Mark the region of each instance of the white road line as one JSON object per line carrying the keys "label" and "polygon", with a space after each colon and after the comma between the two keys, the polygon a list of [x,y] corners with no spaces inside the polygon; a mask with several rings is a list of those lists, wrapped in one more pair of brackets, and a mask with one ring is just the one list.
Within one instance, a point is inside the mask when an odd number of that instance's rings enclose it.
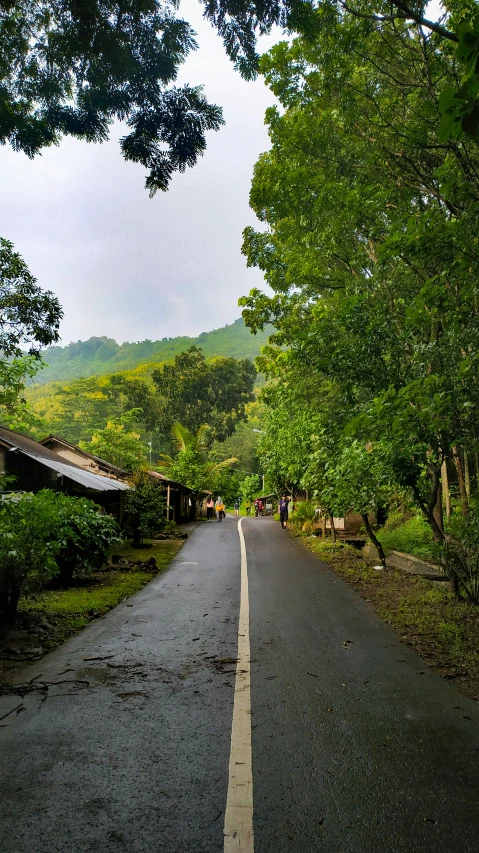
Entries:
{"label": "white road line", "polygon": [[241,519],[238,525],[241,553],[241,588],[238,633],[238,646],[229,767],[229,779],[224,827],[224,853],[254,853],[252,755],[251,730],[250,659],[248,578],[246,550]]}

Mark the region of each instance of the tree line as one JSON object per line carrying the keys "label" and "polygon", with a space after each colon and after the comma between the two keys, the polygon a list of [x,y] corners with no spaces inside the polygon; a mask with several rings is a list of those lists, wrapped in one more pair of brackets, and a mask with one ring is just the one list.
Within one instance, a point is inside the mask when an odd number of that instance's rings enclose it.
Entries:
{"label": "tree line", "polygon": [[[476,572],[479,514],[477,510],[479,433],[477,381],[479,317],[478,287],[479,259],[479,154],[472,123],[453,129],[444,119],[444,90],[452,97],[463,70],[453,39],[404,10],[402,4],[391,4],[392,14],[371,14],[371,4],[323,4],[315,13],[315,34],[275,46],[260,62],[265,78],[281,105],[266,112],[272,148],[256,162],[250,202],[265,229],[245,229],[243,250],[250,265],[259,266],[274,294],[270,296],[255,290],[241,300],[245,321],[253,331],[272,321],[277,329],[257,365],[273,379],[263,394],[269,406],[260,450],[263,463],[279,485],[296,484],[307,490],[332,514],[341,515],[349,508],[362,513],[366,523],[369,511],[388,501],[393,494],[407,494],[425,518],[456,581]],[[468,10],[464,4],[445,4],[450,27]],[[451,518],[448,470],[457,480],[457,509]]]}

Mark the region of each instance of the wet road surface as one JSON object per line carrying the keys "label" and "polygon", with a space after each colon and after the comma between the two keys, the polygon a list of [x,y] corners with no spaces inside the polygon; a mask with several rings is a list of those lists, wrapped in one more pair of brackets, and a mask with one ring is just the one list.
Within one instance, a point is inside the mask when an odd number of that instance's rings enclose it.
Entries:
{"label": "wet road surface", "polygon": [[[161,853],[223,853],[229,776],[241,586],[241,559],[237,520],[227,518],[223,523],[199,524],[169,568],[143,590],[21,675],[24,682],[39,675],[44,682],[67,682],[50,688],[44,702],[40,693],[24,696],[25,712],[4,718],[0,732],[0,853]],[[249,616],[253,815],[254,840],[237,837],[229,842],[247,853],[456,853],[476,853],[479,849],[479,759],[478,708],[425,666],[348,586],[268,518],[243,520],[249,587]],[[0,699],[0,717],[20,703],[17,695]]]}

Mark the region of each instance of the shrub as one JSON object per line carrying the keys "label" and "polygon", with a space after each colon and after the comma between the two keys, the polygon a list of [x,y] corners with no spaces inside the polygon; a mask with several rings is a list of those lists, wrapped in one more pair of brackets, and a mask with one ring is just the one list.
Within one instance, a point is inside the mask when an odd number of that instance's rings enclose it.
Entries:
{"label": "shrub", "polygon": [[386,554],[392,550],[396,550],[414,555],[420,558],[428,560],[434,559],[437,555],[435,545],[430,527],[424,519],[420,516],[415,516],[402,523],[399,527],[394,527],[392,530],[385,527],[377,532],[377,537],[381,543]]}
{"label": "shrub", "polygon": [[315,509],[315,505],[310,501],[303,501],[295,505],[295,512],[290,516],[290,520],[299,527],[303,528],[306,523],[310,523],[306,526],[312,525],[316,518]]}
{"label": "shrub", "polygon": [[117,523],[111,517],[100,513],[96,504],[89,500],[71,497],[48,490],[43,490],[36,494],[15,494],[4,496],[0,504],[0,620],[5,621],[12,619],[15,614],[20,596],[39,589],[55,577],[62,575],[67,581],[71,579],[75,570],[99,564],[105,558],[109,544],[119,540]]}
{"label": "shrub", "polygon": [[165,511],[166,507],[166,501],[160,488],[145,471],[138,471],[130,481],[133,488],[127,493],[126,498],[125,528],[132,536],[135,545],[141,545],[146,535],[150,536],[153,532],[163,530],[166,523]]}
{"label": "shrub", "polygon": [[473,604],[479,605],[479,506],[472,504],[467,519],[452,515],[450,532],[442,549],[442,563],[446,572],[453,583],[456,593],[463,592]]}

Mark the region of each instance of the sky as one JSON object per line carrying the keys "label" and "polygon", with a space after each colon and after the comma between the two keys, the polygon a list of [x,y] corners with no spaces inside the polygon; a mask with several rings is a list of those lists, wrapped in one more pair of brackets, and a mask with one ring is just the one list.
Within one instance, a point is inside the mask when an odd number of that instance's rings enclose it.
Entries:
{"label": "sky", "polygon": [[[270,145],[263,118],[266,109],[275,100],[260,78],[251,84],[243,81],[225,55],[220,38],[202,18],[200,5],[194,0],[184,0],[179,13],[195,28],[200,49],[191,55],[181,71],[178,83],[203,84],[208,101],[223,106],[226,127],[208,134],[208,149],[195,167],[173,177],[168,193],[157,193],[152,200],[144,188],[145,168],[123,161],[117,139],[123,134],[119,124],[112,128],[110,142],[90,144],[67,138],[32,161],[7,147],[0,148],[0,235],[12,241],[43,289],[55,292],[66,314],[60,328],[61,344],[103,335],[121,342],[185,335],[194,336],[234,321],[240,316],[237,300],[253,287],[264,287],[261,271],[246,268],[246,259],[241,255],[242,229],[258,222],[247,204],[254,163]],[[281,32],[260,42],[263,51],[281,38]]]}

